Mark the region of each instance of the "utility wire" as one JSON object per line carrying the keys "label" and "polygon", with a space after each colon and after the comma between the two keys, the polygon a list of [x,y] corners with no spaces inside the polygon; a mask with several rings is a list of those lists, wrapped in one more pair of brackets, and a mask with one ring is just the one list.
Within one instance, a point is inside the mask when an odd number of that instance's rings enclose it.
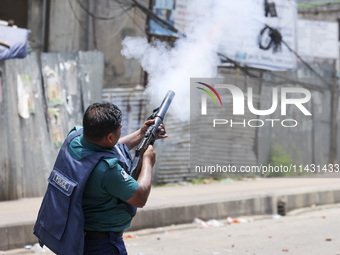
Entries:
{"label": "utility wire", "polygon": [[186,36],[173,26],[162,19],[160,18],[148,8],[141,4],[136,0],[132,0],[132,6],[135,7],[139,8],[140,10],[150,18],[154,20],[156,23],[160,25],[177,34],[181,37],[185,37]]}
{"label": "utility wire", "polygon": [[[146,15],[153,20],[158,24],[175,33],[182,36],[183,38],[186,35],[177,30],[176,28],[159,17],[146,7],[138,2],[137,0],[130,0],[134,3],[132,3],[133,7],[137,7],[138,8]],[[332,85],[313,68],[295,51],[281,38],[281,42],[287,47],[289,51],[293,53],[309,70],[316,74],[318,78],[322,80],[328,87],[330,89],[332,89],[333,85]],[[235,61],[229,58],[223,54],[218,52],[217,53],[219,57],[220,57],[222,61],[227,61],[233,64],[238,68],[245,72],[248,76],[253,77],[260,78],[255,75],[249,72],[249,66],[245,65],[242,65],[242,66]],[[276,30],[271,27],[267,25],[267,27],[273,31]]]}
{"label": "utility wire", "polygon": [[236,67],[238,68],[249,76],[249,77],[254,78],[261,78],[257,76],[249,71],[250,68],[246,65],[242,65],[237,62],[238,61],[233,60],[230,58],[221,53],[217,52],[218,57],[219,56],[222,63],[231,63]]}
{"label": "utility wire", "polygon": [[83,23],[77,15],[71,2],[71,0],[68,0],[68,2],[70,6],[70,8],[75,18],[78,22],[81,27],[85,30],[87,30],[86,25],[85,27]]}
{"label": "utility wire", "polygon": [[[81,8],[90,16],[95,19],[100,20],[112,20],[117,18],[121,16],[132,8],[134,7],[132,5],[127,7],[129,8],[126,9],[122,8],[124,10],[118,15],[114,15],[109,17],[99,16],[93,13],[86,7],[82,4],[80,0],[77,0],[78,3]],[[122,3],[118,1],[119,4],[123,4]]]}
{"label": "utility wire", "polygon": [[[127,14],[129,17],[140,31],[143,33],[141,34],[145,34],[145,30],[142,29],[139,25],[139,23],[138,25],[136,21],[134,16],[133,18],[128,11]],[[136,15],[136,13],[133,14]]]}
{"label": "utility wire", "polygon": [[306,66],[309,70],[315,73],[318,77],[320,79],[327,85],[329,89],[332,89],[333,87],[333,85],[331,84],[323,77],[313,68],[304,60],[303,59],[297,52],[292,49],[291,48],[283,39],[282,42],[288,49],[291,52]]}
{"label": "utility wire", "polygon": [[[141,4],[136,0],[132,0],[134,7],[135,7],[139,8],[142,12],[157,23],[173,32],[178,34],[182,36],[182,37],[186,37],[187,36],[183,33],[182,33],[177,29],[173,26],[162,19],[160,18],[150,10]],[[245,72],[248,76],[255,78],[259,78],[254,74],[248,71],[249,67],[245,66],[241,66],[240,64],[221,53],[217,52],[217,53],[220,58],[222,62],[229,62],[233,64],[238,68]]]}
{"label": "utility wire", "polygon": [[[132,5],[125,1],[124,2],[120,1],[116,1],[98,0],[94,0],[97,6],[102,7],[100,8],[111,10],[116,12],[118,13],[122,12],[118,9],[120,8],[123,9],[126,7],[130,7]],[[114,3],[113,5],[109,3]],[[117,8],[118,6],[119,8]],[[104,2],[106,3],[103,3]]]}

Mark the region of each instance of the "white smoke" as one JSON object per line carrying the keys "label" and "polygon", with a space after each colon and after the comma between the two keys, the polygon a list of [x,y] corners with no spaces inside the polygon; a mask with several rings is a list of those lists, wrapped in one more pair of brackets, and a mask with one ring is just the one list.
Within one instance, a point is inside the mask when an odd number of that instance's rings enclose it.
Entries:
{"label": "white smoke", "polygon": [[[170,110],[182,119],[187,120],[189,116],[190,78],[213,78],[217,77],[217,66],[221,63],[216,53],[220,50],[226,48],[230,38],[236,37],[243,33],[247,33],[247,31],[238,31],[235,25],[238,23],[249,22],[255,10],[259,10],[258,5],[259,0],[241,0],[233,1],[217,0],[211,1],[192,0],[187,2],[192,18],[192,25],[182,32],[186,33],[186,38],[179,38],[174,47],[169,47],[166,43],[158,41],[153,45],[147,43],[147,38],[140,38],[126,37],[122,43],[123,47],[121,53],[127,58],[135,58],[139,60],[143,68],[149,75],[149,83],[147,87],[147,92],[152,100],[151,104],[157,105],[164,96],[168,90],[173,90],[176,94]],[[232,45],[232,47],[242,47],[242,45]]]}

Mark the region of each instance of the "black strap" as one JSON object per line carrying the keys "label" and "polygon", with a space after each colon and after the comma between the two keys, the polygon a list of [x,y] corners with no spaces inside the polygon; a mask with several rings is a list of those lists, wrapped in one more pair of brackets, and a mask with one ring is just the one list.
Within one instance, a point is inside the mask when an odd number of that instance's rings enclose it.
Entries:
{"label": "black strap", "polygon": [[[92,240],[109,239],[110,237],[110,232],[94,231],[85,231],[84,236],[85,234],[85,239]],[[122,237],[124,231],[120,231],[118,232],[112,232],[118,237]]]}

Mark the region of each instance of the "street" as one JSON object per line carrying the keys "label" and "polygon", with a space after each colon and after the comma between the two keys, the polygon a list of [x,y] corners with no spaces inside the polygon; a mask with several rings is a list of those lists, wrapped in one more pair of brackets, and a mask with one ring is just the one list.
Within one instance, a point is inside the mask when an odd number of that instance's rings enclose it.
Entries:
{"label": "street", "polygon": [[175,255],[202,254],[206,255],[231,254],[271,255],[275,254],[318,255],[335,255],[340,254],[340,223],[339,219],[340,211],[340,205],[334,205],[332,206],[316,207],[299,211],[295,211],[284,217],[275,217],[269,216],[249,218],[251,222],[245,223],[238,223],[228,224],[225,220],[223,227],[211,227],[207,228],[198,226],[192,224],[177,226],[155,230],[139,231],[132,233],[128,233],[132,237],[125,240],[129,255]]}
{"label": "street", "polygon": [[[126,232],[124,235],[125,242],[129,255],[188,255],[192,254],[213,255],[225,254],[250,255],[270,255],[283,254],[306,255],[340,255],[340,224],[339,220],[340,210],[340,204],[301,209],[290,212],[287,216],[281,217],[277,215],[273,216],[259,216],[235,218],[234,221],[242,222],[229,224],[226,220],[221,221],[224,225],[220,227],[215,226],[207,227],[197,224],[189,224],[172,226],[155,229],[147,229],[134,232]],[[2,252],[0,252],[1,255],[17,255],[42,253],[44,251],[36,252],[32,250],[18,249]],[[44,252],[44,254],[54,254],[51,252]]]}

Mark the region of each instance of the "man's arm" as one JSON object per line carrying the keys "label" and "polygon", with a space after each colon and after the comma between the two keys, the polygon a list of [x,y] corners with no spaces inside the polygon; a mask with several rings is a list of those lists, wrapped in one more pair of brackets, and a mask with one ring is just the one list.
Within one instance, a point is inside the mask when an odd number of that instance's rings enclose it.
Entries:
{"label": "man's arm", "polygon": [[[140,129],[128,135],[121,138],[120,138],[118,142],[122,144],[125,144],[129,150],[130,150],[137,146],[144,137],[147,130],[149,126],[153,124],[156,121],[154,120],[147,120]],[[164,132],[163,125],[162,125],[158,127],[159,133],[160,133]],[[156,139],[164,138],[169,137],[166,135],[161,135],[159,134]]]}
{"label": "man's arm", "polygon": [[141,131],[141,129],[138,130],[130,134],[120,138],[118,142],[122,144],[125,144],[129,150],[133,149],[134,147],[138,145],[142,138],[144,137],[145,133],[143,134]]}
{"label": "man's arm", "polygon": [[152,173],[152,168],[155,163],[156,159],[156,154],[151,145],[150,145],[144,153],[142,167],[139,175],[137,181],[139,185],[137,190],[130,199],[126,201],[128,203],[134,206],[139,207],[143,207],[146,203],[151,189]]}

